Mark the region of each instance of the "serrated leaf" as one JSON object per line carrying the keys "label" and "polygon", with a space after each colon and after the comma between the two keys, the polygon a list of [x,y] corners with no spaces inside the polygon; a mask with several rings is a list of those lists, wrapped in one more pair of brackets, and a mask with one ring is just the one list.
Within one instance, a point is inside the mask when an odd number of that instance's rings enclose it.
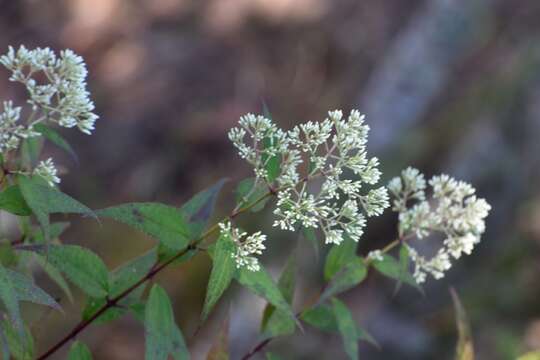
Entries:
{"label": "serrated leaf", "polygon": [[43,135],[49,141],[65,151],[74,159],[74,161],[78,163],[78,158],[75,152],[69,143],[57,132],[53,129],[43,124],[37,124],[33,126],[35,130]]}
{"label": "serrated leaf", "polygon": [[88,215],[97,218],[93,211],[87,207],[71,197],[50,186],[43,184],[43,181],[36,177],[19,176],[18,181],[21,192],[27,204],[32,210],[43,230],[45,240],[48,241],[50,237],[49,233],[50,229],[49,219],[49,215],[53,213],[74,213]]}
{"label": "serrated leaf", "polygon": [[229,317],[227,316],[223,322],[220,330],[218,334],[211,347],[207,356],[207,360],[229,360],[229,348],[228,344],[229,340]]}
{"label": "serrated leaf", "polygon": [[68,360],[92,360],[92,355],[88,347],[83,343],[79,341],[75,341],[71,347],[69,352],[68,355]]}
{"label": "serrated leaf", "polygon": [[16,215],[23,216],[28,216],[32,214],[32,210],[30,209],[22,195],[22,194],[18,185],[14,185],[7,187],[4,191],[0,192],[0,209],[7,211]]}
{"label": "serrated leaf", "polygon": [[421,288],[416,282],[413,276],[409,273],[408,269],[404,267],[403,263],[400,262],[390,255],[386,254],[382,254],[382,260],[375,259],[371,260],[373,265],[377,271],[386,276],[399,281],[399,282],[403,282],[418,289],[418,290],[422,292]]}
{"label": "serrated leaf", "polygon": [[216,201],[219,194],[226,179],[222,179],[206,190],[200,192],[191,198],[188,202],[183,205],[180,209],[185,215],[187,221],[191,224],[194,237],[198,237],[206,227],[211,216],[214,210]]}
{"label": "serrated leaf", "polygon": [[9,269],[6,269],[16,295],[18,301],[26,301],[50,307],[60,311],[62,310],[59,304],[48,294],[43,290],[34,284],[33,280],[27,276]]}
{"label": "serrated leaf", "polygon": [[[255,178],[251,177],[243,180],[238,184],[236,191],[236,203],[241,207],[247,206],[263,196],[269,191],[267,185],[260,181]],[[251,208],[251,212],[257,212],[263,209],[270,198],[268,197]]]}
{"label": "serrated leaf", "polygon": [[21,332],[20,332],[13,328],[11,323],[5,319],[1,320],[1,324],[8,346],[10,352],[13,357],[17,360],[33,360],[35,356],[35,349],[34,340],[31,333],[28,328],[24,326]]}
{"label": "serrated leaf", "polygon": [[107,208],[97,211],[99,216],[113,219],[128,225],[158,240],[171,249],[176,250],[181,250],[187,247],[192,236],[189,225],[183,212],[176,208],[158,203],[130,203]]}
{"label": "serrated leaf", "polygon": [[350,237],[346,236],[344,240],[341,244],[333,246],[327,255],[324,270],[324,277],[325,281],[328,281],[348,263],[356,257],[356,252],[358,243],[351,239]]}
{"label": "serrated leaf", "polygon": [[65,274],[68,279],[82,290],[88,295],[95,298],[101,298],[107,296],[109,287],[108,280],[108,271],[102,260],[94,253],[89,250],[79,246],[73,245],[31,245],[18,248],[22,250],[35,252],[44,256],[55,267]]}
{"label": "serrated leaf", "polygon": [[24,327],[20,312],[19,302],[15,286],[10,275],[9,271],[0,264],[0,299],[4,305],[13,323],[19,332],[20,333],[22,332]]}
{"label": "serrated leaf", "polygon": [[351,359],[356,360],[358,359],[358,345],[356,335],[356,325],[351,313],[345,304],[333,297],[332,302],[333,310],[339,332],[341,334],[344,345],[345,350]]}
{"label": "serrated leaf", "polygon": [[473,360],[475,359],[473,342],[469,324],[466,312],[460,300],[458,295],[455,290],[451,287],[450,291],[454,305],[455,310],[456,322],[458,334],[458,340],[456,348],[456,353],[455,360]]}
{"label": "serrated leaf", "polygon": [[[263,338],[273,337],[293,334],[295,330],[295,321],[284,311],[276,309],[274,305],[267,304],[263,314],[261,329],[263,333]],[[288,260],[278,281],[278,287],[286,301],[292,306],[293,299],[296,280],[296,254],[292,253]]]}
{"label": "serrated leaf", "polygon": [[213,264],[207,288],[206,296],[201,317],[203,321],[207,318],[213,308],[224,292],[229,286],[235,272],[236,266],[235,262],[232,256],[235,253],[236,247],[230,236],[221,234],[218,239],[214,248],[213,255]]}
{"label": "serrated leaf", "polygon": [[111,287],[109,297],[115,297],[119,295],[124,291],[136,283],[148,273],[157,262],[157,258],[156,249],[151,249],[150,251],[134,259],[114,270],[111,274]]}
{"label": "serrated leaf", "polygon": [[355,286],[364,280],[367,274],[367,268],[362,258],[356,256],[342,268],[342,270],[335,274],[324,291],[320,298],[319,303],[322,302],[331,297],[347,290]]}
{"label": "serrated leaf", "polygon": [[290,306],[268,272],[262,266],[258,271],[251,271],[245,268],[238,269],[235,273],[235,279],[243,286],[247,288],[257,295],[262,297],[277,308],[283,311],[295,320],[295,316]]}
{"label": "serrated leaf", "polygon": [[189,359],[189,355],[182,336],[174,321],[174,315],[170,301],[166,292],[158,285],[154,285],[151,290],[145,310],[145,339],[146,346],[145,355],[145,359],[150,360],[167,360],[169,353],[177,360]]}
{"label": "serrated leaf", "polygon": [[50,263],[48,261],[44,256],[38,254],[34,254],[36,262],[40,265],[45,272],[62,290],[68,298],[70,302],[73,302],[73,297],[70,289],[65,279],[59,270]]}

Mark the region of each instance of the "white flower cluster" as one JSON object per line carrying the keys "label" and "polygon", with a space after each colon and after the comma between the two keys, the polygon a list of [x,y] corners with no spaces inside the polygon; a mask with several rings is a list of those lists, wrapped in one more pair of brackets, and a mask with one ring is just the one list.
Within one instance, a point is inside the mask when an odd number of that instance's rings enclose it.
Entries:
{"label": "white flower cluster", "polygon": [[70,50],[62,50],[58,58],[50,48],[37,48],[33,50],[29,50],[22,46],[16,51],[10,46],[7,54],[0,57],[0,63],[13,73],[8,80],[25,84],[29,97],[28,102],[31,106],[33,112],[29,119],[28,130],[32,131],[32,126],[39,122],[46,121],[51,121],[68,128],[77,126],[83,133],[90,134],[98,117],[94,112],[94,105],[89,97],[89,93],[86,89],[87,70],[83,59]]}
{"label": "white flower cluster", "polygon": [[427,200],[425,191],[427,186],[424,177],[417,169],[409,168],[402,172],[401,176],[390,181],[388,188],[395,198],[393,209],[399,213],[399,231],[401,237],[414,236],[419,239],[423,239],[432,234],[442,234],[445,238],[441,247],[431,259],[427,259],[410,246],[408,246],[410,256],[415,265],[414,277],[418,283],[424,282],[428,273],[436,279],[440,279],[451,266],[451,258],[459,259],[463,253],[469,255],[480,239],[485,230],[485,220],[491,208],[485,200],[476,197],[474,188],[469,184],[462,181],[458,181],[446,175],[435,176],[428,182],[432,189],[431,197]]}
{"label": "white flower cluster", "polygon": [[236,263],[237,268],[245,267],[251,271],[258,271],[260,267],[258,259],[254,255],[261,255],[263,250],[265,249],[264,241],[266,240],[266,236],[259,231],[246,237],[247,233],[233,227],[230,222],[219,223],[221,236],[229,236],[234,242],[236,246],[236,252],[232,255]]}
{"label": "white flower cluster", "polygon": [[[32,107],[25,122],[21,120],[22,107],[15,107],[12,101],[4,101],[3,110],[0,114],[0,154],[4,155],[19,148],[21,140],[42,135],[34,129],[38,123],[51,122],[67,128],[78,127],[83,133],[91,134],[98,116],[93,113],[94,105],[90,98],[86,86],[87,69],[83,59],[70,50],[61,51],[59,57],[49,48],[38,48],[30,50],[22,46],[16,52],[13,47],[9,47],[8,53],[0,57],[0,63],[12,72],[9,81],[22,83],[26,88],[28,95],[27,103]],[[39,163],[32,173],[42,177],[52,186],[60,182],[52,158]],[[28,174],[30,173],[21,171],[19,173]]]}
{"label": "white flower cluster", "polygon": [[[354,109],[346,119],[341,111],[331,111],[326,119],[319,123],[309,122],[298,126],[285,133],[265,117],[248,114],[240,119],[240,127],[231,129],[229,138],[237,148],[241,156],[254,166],[257,179],[263,179],[269,186],[276,182],[279,187],[277,207],[274,212],[278,218],[273,225],[294,232],[296,224],[308,228],[322,228],[327,243],[341,244],[346,234],[357,242],[363,233],[367,217],[380,215],[389,204],[388,192],[384,186],[363,192],[363,184],[375,185],[378,181],[381,175],[377,158],[368,158],[366,148],[369,126],[364,123],[364,116]],[[324,180],[317,192],[312,192],[308,189],[309,181],[320,176]],[[268,170],[270,164],[278,168],[273,178]],[[355,181],[344,177],[350,172],[356,176]],[[305,164],[305,176],[300,176],[301,164]],[[248,144],[244,138],[249,135]]]}
{"label": "white flower cluster", "polygon": [[50,158],[45,161],[41,161],[36,167],[32,173],[41,177],[51,186],[53,186],[61,181],[57,174],[57,170],[51,158]]}
{"label": "white flower cluster", "polygon": [[3,110],[0,114],[0,153],[5,153],[18,148],[21,140],[27,138],[40,135],[32,129],[19,124],[18,122],[21,114],[21,107],[14,107],[12,101],[5,101],[3,104]]}

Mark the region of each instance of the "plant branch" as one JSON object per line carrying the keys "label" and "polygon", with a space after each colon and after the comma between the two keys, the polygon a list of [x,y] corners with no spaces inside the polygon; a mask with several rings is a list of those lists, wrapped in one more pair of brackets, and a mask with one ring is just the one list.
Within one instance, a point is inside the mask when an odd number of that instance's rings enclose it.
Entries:
{"label": "plant branch", "polygon": [[[118,305],[118,303],[136,289],[150,280],[157,274],[173,263],[178,259],[190,251],[199,251],[198,244],[219,230],[219,222],[211,227],[203,234],[184,249],[180,251],[164,262],[152,268],[144,277],[127,289],[115,297],[110,299],[89,318],[78,323],[70,332],[54,345],[42,354],[37,360],[47,359],[66,344],[74,339],[100,316],[110,309]],[[249,210],[269,197],[275,195],[276,192],[270,191],[260,197],[252,203],[238,210],[234,211],[226,218],[222,220],[231,219]]]}

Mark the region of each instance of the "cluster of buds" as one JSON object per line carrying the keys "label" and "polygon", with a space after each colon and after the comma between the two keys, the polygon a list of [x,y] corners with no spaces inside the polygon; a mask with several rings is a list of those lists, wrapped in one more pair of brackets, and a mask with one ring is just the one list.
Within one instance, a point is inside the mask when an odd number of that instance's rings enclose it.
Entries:
{"label": "cluster of buds", "polygon": [[232,256],[236,263],[237,268],[245,267],[251,271],[257,271],[260,269],[259,260],[253,255],[261,255],[263,250],[265,250],[265,245],[263,244],[266,239],[266,235],[262,234],[260,231],[249,235],[245,232],[233,227],[230,222],[219,223],[220,231],[220,235],[229,237],[235,244],[236,248],[235,252]]}
{"label": "cluster of buds", "polygon": [[481,236],[485,230],[485,219],[488,215],[491,207],[485,200],[476,197],[474,188],[468,183],[456,180],[446,175],[434,176],[429,182],[431,189],[430,198],[425,197],[427,184],[423,175],[417,169],[409,168],[402,172],[401,176],[390,181],[388,188],[395,198],[393,205],[393,210],[399,213],[399,232],[401,238],[412,237],[419,239],[425,239],[437,234],[444,236],[443,243],[434,256],[429,259],[419,254],[417,250],[408,245],[410,257],[415,265],[414,276],[418,283],[424,282],[428,273],[436,279],[442,278],[447,270],[451,268],[451,258],[458,259],[464,254],[470,255],[474,246],[480,242]]}
{"label": "cluster of buds", "polygon": [[[34,128],[39,123],[53,123],[66,128],[78,127],[83,133],[91,134],[98,116],[93,112],[94,105],[86,88],[87,69],[83,59],[70,50],[62,50],[58,57],[50,48],[38,48],[30,50],[22,46],[17,50],[9,46],[8,53],[0,57],[0,63],[11,72],[10,81],[23,84],[27,91],[29,108],[25,122],[21,121],[22,107],[15,107],[11,101],[4,102],[4,108],[0,115],[0,153],[4,155],[11,151],[16,151],[19,147],[21,140],[41,135]],[[49,159],[40,163],[33,173],[43,177],[50,185],[59,182],[53,162]]]}
{"label": "cluster of buds", "polygon": [[[351,111],[348,117],[344,117],[340,110],[329,112],[327,119],[317,123],[310,122],[300,125],[287,132],[280,129],[268,118],[248,114],[240,119],[240,127],[230,130],[229,137],[241,156],[254,166],[255,176],[258,181],[264,181],[270,186],[278,186],[278,201],[274,213],[277,218],[274,225],[284,230],[295,231],[298,226],[306,228],[320,228],[324,234],[326,243],[340,244],[346,235],[356,241],[362,236],[367,217],[380,215],[389,204],[388,194],[385,186],[364,191],[364,185],[375,185],[379,180],[381,175],[377,158],[368,158],[366,149],[369,127],[364,121],[364,117],[356,110]],[[314,191],[310,185],[316,180],[319,184]],[[354,179],[346,178],[353,174]]]}

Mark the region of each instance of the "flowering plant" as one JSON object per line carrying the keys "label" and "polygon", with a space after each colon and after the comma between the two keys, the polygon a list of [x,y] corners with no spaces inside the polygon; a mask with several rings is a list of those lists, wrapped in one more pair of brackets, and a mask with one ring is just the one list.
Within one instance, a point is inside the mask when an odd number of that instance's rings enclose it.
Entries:
{"label": "flowering plant", "polygon": [[[189,359],[189,351],[180,328],[174,322],[173,310],[166,292],[156,283],[145,291],[163,269],[188,261],[197,253],[207,253],[213,260],[201,317],[201,326],[233,280],[268,301],[261,327],[261,341],[242,358],[250,359],[276,337],[293,334],[302,322],[320,330],[341,333],[348,357],[358,358],[358,340],[376,341],[354,322],[350,310],[337,296],[362,283],[371,267],[389,277],[416,287],[427,280],[427,274],[439,280],[451,266],[451,261],[471,252],[481,239],[490,207],[486,201],[476,197],[473,186],[445,175],[435,176],[428,183],[417,169],[408,168],[386,186],[380,184],[379,160],[367,153],[369,127],[359,111],[353,110],[346,117],[340,110],[332,111],[320,122],[307,122],[287,131],[279,128],[269,116],[248,114],[240,118],[239,126],[231,129],[228,136],[241,157],[253,167],[253,177],[241,181],[237,188],[237,201],[231,213],[210,227],[208,223],[223,181],[199,193],[181,207],[152,203],[129,203],[93,211],[57,189],[61,179],[52,159],[39,160],[41,140],[45,139],[72,153],[72,149],[54,127],[76,128],[91,135],[97,117],[86,87],[86,68],[82,58],[67,50],[57,55],[49,49],[29,50],[21,46],[16,52],[12,47],[0,59],[0,63],[12,73],[10,80],[24,85],[28,94],[27,109],[6,101],[0,117],[0,152],[1,176],[0,209],[20,217],[20,237],[8,243],[14,261],[0,264],[0,299],[6,314],[0,324],[0,343],[4,358],[31,359],[36,357],[32,336],[21,315],[20,303],[28,301],[61,310],[58,302],[34,283],[35,263],[72,299],[70,282],[87,295],[88,299],[79,324],[36,358],[47,359],[73,340],[91,324],[108,322],[130,313],[142,321],[145,328],[145,359]],[[262,264],[263,253],[275,240],[259,231],[249,234],[236,225],[236,217],[269,205],[275,197],[273,225],[281,231],[299,231],[316,243],[318,233],[329,250],[325,258],[324,275],[325,287],[316,300],[307,304],[299,311],[293,311],[295,272],[294,256],[288,261],[278,282],[274,281]],[[109,270],[99,256],[84,247],[62,244],[60,238],[67,223],[50,223],[50,215],[56,213],[76,213],[98,218],[110,218],[131,226],[156,239],[157,245],[150,251],[114,270]],[[379,216],[392,205],[399,222],[396,239],[364,256],[357,255],[356,250],[370,218]],[[70,347],[69,359],[90,359],[92,351],[81,342],[75,340]],[[437,234],[444,236],[432,258],[422,254],[422,243],[428,240],[435,245]],[[390,254],[399,246],[399,259]],[[225,352],[222,342],[215,351]]]}

